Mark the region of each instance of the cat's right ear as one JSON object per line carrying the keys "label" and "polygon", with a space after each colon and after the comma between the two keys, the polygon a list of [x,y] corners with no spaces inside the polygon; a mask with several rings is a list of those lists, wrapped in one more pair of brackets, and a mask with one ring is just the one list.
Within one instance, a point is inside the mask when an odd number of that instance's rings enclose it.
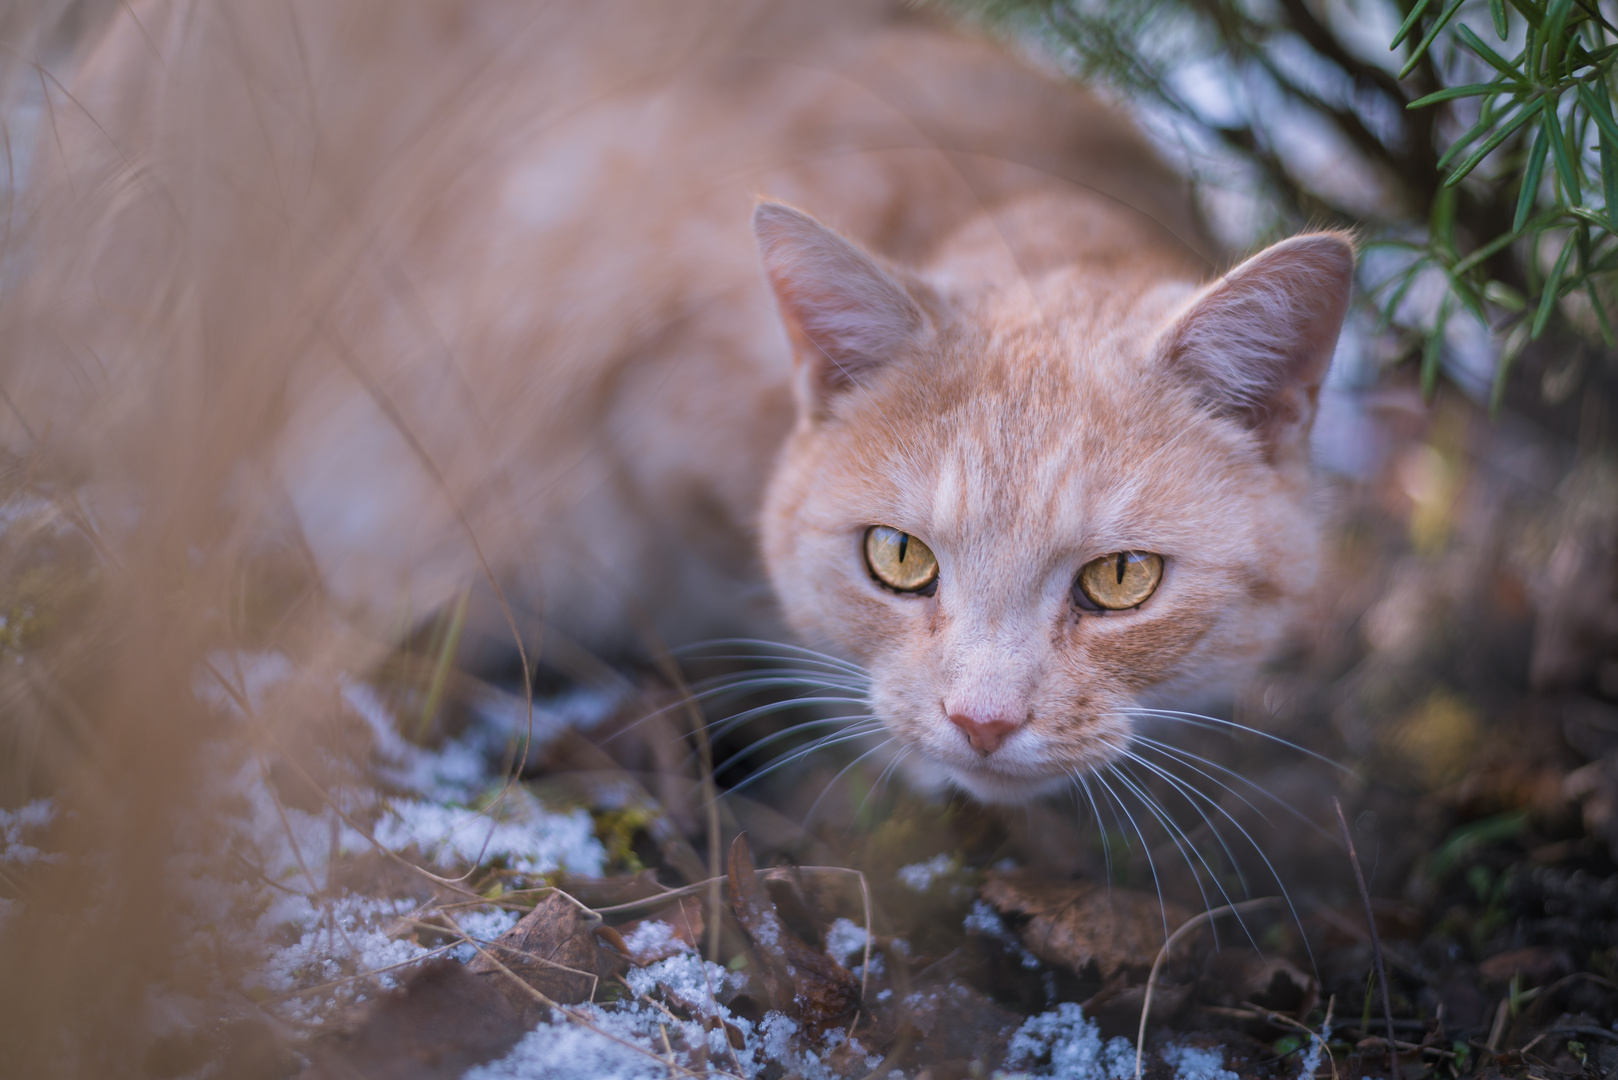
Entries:
{"label": "cat's right ear", "polygon": [[1351,238],[1343,233],[1316,233],[1282,241],[1253,256],[1204,289],[1165,337],[1162,355],[1172,373],[1189,381],[1206,407],[1252,430],[1272,463],[1307,454],[1307,438],[1322,381],[1328,369],[1349,302],[1355,253]]}
{"label": "cat's right ear", "polygon": [[912,352],[928,333],[928,319],[906,289],[871,256],[804,213],[779,203],[761,201],[754,211],[753,226],[764,267],[793,345],[803,406],[813,415],[820,415],[833,397],[862,384],[863,378],[885,363]]}

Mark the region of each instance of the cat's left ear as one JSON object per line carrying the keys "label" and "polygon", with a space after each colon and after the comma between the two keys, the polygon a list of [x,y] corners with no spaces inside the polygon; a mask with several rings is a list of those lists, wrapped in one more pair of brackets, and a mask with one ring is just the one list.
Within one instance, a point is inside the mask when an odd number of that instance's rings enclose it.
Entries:
{"label": "cat's left ear", "polygon": [[1299,236],[1274,245],[1244,262],[1202,292],[1164,338],[1161,356],[1172,372],[1190,381],[1205,404],[1219,414],[1235,418],[1257,434],[1270,460],[1277,463],[1304,455],[1320,386],[1329,366],[1349,302],[1354,261],[1353,242],[1341,232]]}
{"label": "cat's left ear", "polygon": [[799,369],[804,408],[820,414],[835,396],[858,386],[879,367],[913,352],[929,333],[929,323],[920,306],[901,283],[868,254],[806,214],[779,203],[761,202],[754,211],[753,228],[764,266],[792,341]]}

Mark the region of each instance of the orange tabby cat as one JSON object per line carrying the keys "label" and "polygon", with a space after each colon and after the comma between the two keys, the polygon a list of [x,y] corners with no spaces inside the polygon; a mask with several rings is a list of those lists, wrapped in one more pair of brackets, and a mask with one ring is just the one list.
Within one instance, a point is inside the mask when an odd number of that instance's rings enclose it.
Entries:
{"label": "orange tabby cat", "polygon": [[930,19],[875,4],[530,5],[504,0],[425,3],[136,0],[118,14],[67,90],[46,84],[20,283],[6,309],[7,438],[17,451],[73,462],[114,545],[121,523],[223,505],[225,521],[187,548],[195,562],[282,539],[310,558],[336,611],[381,638],[449,603],[474,585],[473,635],[493,642],[511,620],[531,641],[540,623],[599,653],[737,634],[798,638],[857,665],[872,708],[921,775],[991,801],[1024,801],[1112,758],[1129,740],[1132,710],[1245,670],[1268,654],[1314,574],[1307,434],[1347,301],[1353,252],[1344,236],[1317,233],[1275,245],[1217,280],[1182,186],[1122,121],[1081,90]]}

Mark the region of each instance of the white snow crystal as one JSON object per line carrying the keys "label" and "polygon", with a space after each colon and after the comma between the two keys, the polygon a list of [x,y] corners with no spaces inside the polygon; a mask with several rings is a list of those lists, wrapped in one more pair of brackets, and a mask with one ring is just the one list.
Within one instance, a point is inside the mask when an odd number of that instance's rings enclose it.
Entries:
{"label": "white snow crystal", "polygon": [[599,876],[605,871],[606,851],[594,834],[594,825],[587,811],[579,808],[564,814],[545,812],[535,804],[527,807],[516,799],[518,812],[503,818],[461,807],[410,800],[394,800],[372,830],[377,841],[392,851],[414,846],[433,860],[478,863],[502,857],[509,868],[536,875],[563,868],[579,876]]}
{"label": "white snow crystal", "polygon": [[[418,958],[427,951],[420,945],[389,936],[390,925],[416,906],[409,900],[378,900],[353,896],[330,899],[321,907],[302,895],[280,894],[259,918],[258,931],[267,938],[290,932],[298,937],[294,943],[275,952],[257,975],[257,984],[277,994],[342,978],[346,973],[375,971]],[[286,1007],[292,1016],[310,1020],[324,1011],[319,994],[290,998]],[[377,975],[374,980],[385,988],[395,986],[401,970]]]}
{"label": "white snow crystal", "polygon": [[660,1043],[657,1020],[662,1015],[639,1007],[609,1013],[595,1007],[584,1007],[575,1012],[591,1026],[559,1018],[543,1023],[523,1037],[504,1058],[472,1068],[463,1074],[463,1080],[667,1080],[671,1069],[650,1047]]}
{"label": "white snow crystal", "polygon": [[[504,909],[491,907],[486,909],[467,911],[456,915],[457,922],[466,935],[483,943],[493,941],[512,928],[520,918],[520,913]],[[469,962],[477,952],[471,943],[463,942],[450,953],[463,962]]]}
{"label": "white snow crystal", "polygon": [[1031,970],[1040,966],[1040,961],[1023,944],[1020,938],[1008,928],[1000,914],[987,903],[980,899],[974,901],[972,909],[964,920],[963,927],[970,934],[976,934],[996,940],[1017,957],[1024,968]]}
{"label": "white snow crystal", "polygon": [[720,1002],[721,997],[727,999],[746,986],[746,974],[731,972],[721,966],[689,954],[670,957],[651,965],[633,969],[625,976],[627,983],[638,994],[650,995],[659,990],[668,998],[702,1015],[730,1019],[730,1013]]}
{"label": "white snow crystal", "polygon": [[679,952],[693,952],[691,946],[678,937],[673,926],[663,920],[646,920],[637,925],[633,931],[625,937],[625,943],[633,957],[647,957],[659,955],[672,949]]}
{"label": "white snow crystal", "polygon": [[38,799],[12,811],[0,810],[0,861],[24,865],[39,862],[54,862],[59,856],[48,855],[27,841],[38,838],[34,834],[43,830],[55,817],[54,807],[50,799]]}
{"label": "white snow crystal", "polygon": [[1311,1033],[1311,1044],[1309,1049],[1303,1057],[1299,1074],[1299,1080],[1310,1080],[1315,1074],[1327,1043],[1331,1037],[1331,1024],[1325,1023],[1318,1035]]}
{"label": "white snow crystal", "polygon": [[1059,1078],[1063,1080],[1123,1080],[1133,1076],[1135,1049],[1127,1039],[1120,1037],[1103,1043],[1098,1027],[1084,1015],[1078,1005],[1067,1002],[1048,1012],[1028,1018],[1014,1034],[1008,1045],[1006,1064],[1010,1068],[1030,1070],[1007,1074],[1007,1080],[1041,1077]]}
{"label": "white snow crystal", "polygon": [[846,967],[852,967],[856,957],[863,958],[867,935],[864,928],[845,918],[837,918],[833,923],[825,938],[826,951],[833,958]]}
{"label": "white snow crystal", "polygon": [[898,878],[910,888],[918,892],[926,892],[937,878],[951,872],[954,867],[952,859],[948,855],[940,854],[924,862],[904,866],[897,871]]}
{"label": "white snow crystal", "polygon": [[1174,1068],[1177,1080],[1239,1080],[1237,1074],[1224,1068],[1223,1056],[1217,1049],[1206,1049],[1172,1044],[1161,1052],[1163,1059]]}

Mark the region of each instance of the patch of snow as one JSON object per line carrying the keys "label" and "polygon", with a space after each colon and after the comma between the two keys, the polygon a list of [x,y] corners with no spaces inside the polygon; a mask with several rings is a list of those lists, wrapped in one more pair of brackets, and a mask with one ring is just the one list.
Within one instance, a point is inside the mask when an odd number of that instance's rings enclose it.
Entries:
{"label": "patch of snow", "polygon": [[673,926],[662,920],[649,920],[641,922],[624,940],[633,957],[646,957],[658,955],[671,949],[684,953],[694,952],[691,946],[678,937]]}
{"label": "patch of snow", "polygon": [[[302,895],[279,894],[259,918],[257,931],[267,939],[294,937],[293,943],[276,951],[257,974],[256,985],[278,995],[340,979],[352,973],[374,971],[421,957],[428,950],[412,942],[393,938],[389,932],[399,916],[408,914],[417,906],[410,900],[382,900],[353,896],[331,898],[323,906]],[[285,1011],[298,1019],[314,1019],[327,1013],[334,995],[317,993],[288,999]],[[397,984],[397,971],[374,976],[374,983],[389,989]]]}
{"label": "patch of snow", "polygon": [[37,862],[55,862],[61,857],[43,852],[29,841],[39,839],[35,834],[44,830],[54,818],[55,812],[52,800],[45,798],[30,802],[13,811],[0,811],[0,862],[27,865]]}
{"label": "patch of snow", "polygon": [[1020,938],[1008,928],[998,911],[984,901],[980,899],[974,901],[972,909],[964,919],[963,926],[967,933],[988,937],[998,942],[1019,959],[1025,969],[1032,970],[1040,966],[1040,961],[1023,944]]}
{"label": "patch of snow", "polygon": [[1175,1069],[1176,1080],[1240,1080],[1237,1074],[1225,1068],[1222,1054],[1216,1049],[1206,1049],[1180,1045],[1171,1045],[1162,1051],[1162,1058]]}
{"label": "patch of snow", "polygon": [[1319,1034],[1311,1033],[1311,1046],[1302,1059],[1298,1080],[1312,1080],[1319,1065],[1324,1050],[1331,1037],[1331,1028],[1328,1017],[1328,1022],[1323,1024]]}
{"label": "patch of snow", "polygon": [[659,1020],[665,1025],[672,1040],[687,1034],[687,1026],[702,1031],[699,1024],[671,1024],[660,1012],[638,1005],[610,1012],[590,1005],[572,1011],[585,1023],[556,1018],[531,1030],[502,1059],[472,1068],[463,1074],[463,1080],[666,1080],[671,1071],[668,1062],[647,1048],[660,1043]]}
{"label": "patch of snow", "polygon": [[[520,913],[501,908],[492,907],[456,913],[456,922],[466,934],[480,942],[487,943],[493,941],[512,928],[520,920]],[[471,943],[463,942],[450,953],[464,963],[470,961],[476,954],[476,950]]]}
{"label": "patch of snow", "polygon": [[757,945],[766,948],[775,948],[779,942],[777,919],[767,916],[759,920],[758,925],[750,929],[750,933]]}
{"label": "patch of snow", "polygon": [[1125,1080],[1134,1076],[1135,1048],[1126,1038],[1118,1037],[1104,1042],[1095,1023],[1084,1016],[1078,1004],[1066,1002],[1047,1012],[1028,1018],[1013,1035],[1008,1045],[1006,1065],[1017,1072],[1005,1073],[1005,1080],[1029,1080],[1036,1077],[1060,1078],[1064,1080]]}
{"label": "patch of snow", "polygon": [[699,1014],[725,1020],[734,1019],[721,1000],[728,1000],[747,985],[747,977],[741,973],[733,973],[721,966],[689,954],[670,957],[648,966],[632,969],[624,978],[635,993],[650,996],[659,991],[668,999]]}
{"label": "patch of snow", "polygon": [[844,966],[852,968],[856,956],[862,957],[867,938],[864,928],[845,918],[836,918],[825,937],[826,952]]}
{"label": "patch of snow", "polygon": [[[601,876],[608,856],[594,833],[594,824],[585,809],[556,814],[545,811],[530,797],[509,798],[499,817],[492,812],[412,800],[393,800],[375,826],[372,835],[387,849],[397,851],[413,847],[434,861],[473,864],[502,858],[509,868],[536,875],[562,869],[579,876]],[[350,832],[345,837],[345,846],[366,844],[362,837]]]}
{"label": "patch of snow", "polygon": [[924,862],[904,866],[897,871],[897,877],[907,886],[917,892],[927,892],[936,878],[950,873],[955,868],[953,861],[948,855],[940,854]]}

